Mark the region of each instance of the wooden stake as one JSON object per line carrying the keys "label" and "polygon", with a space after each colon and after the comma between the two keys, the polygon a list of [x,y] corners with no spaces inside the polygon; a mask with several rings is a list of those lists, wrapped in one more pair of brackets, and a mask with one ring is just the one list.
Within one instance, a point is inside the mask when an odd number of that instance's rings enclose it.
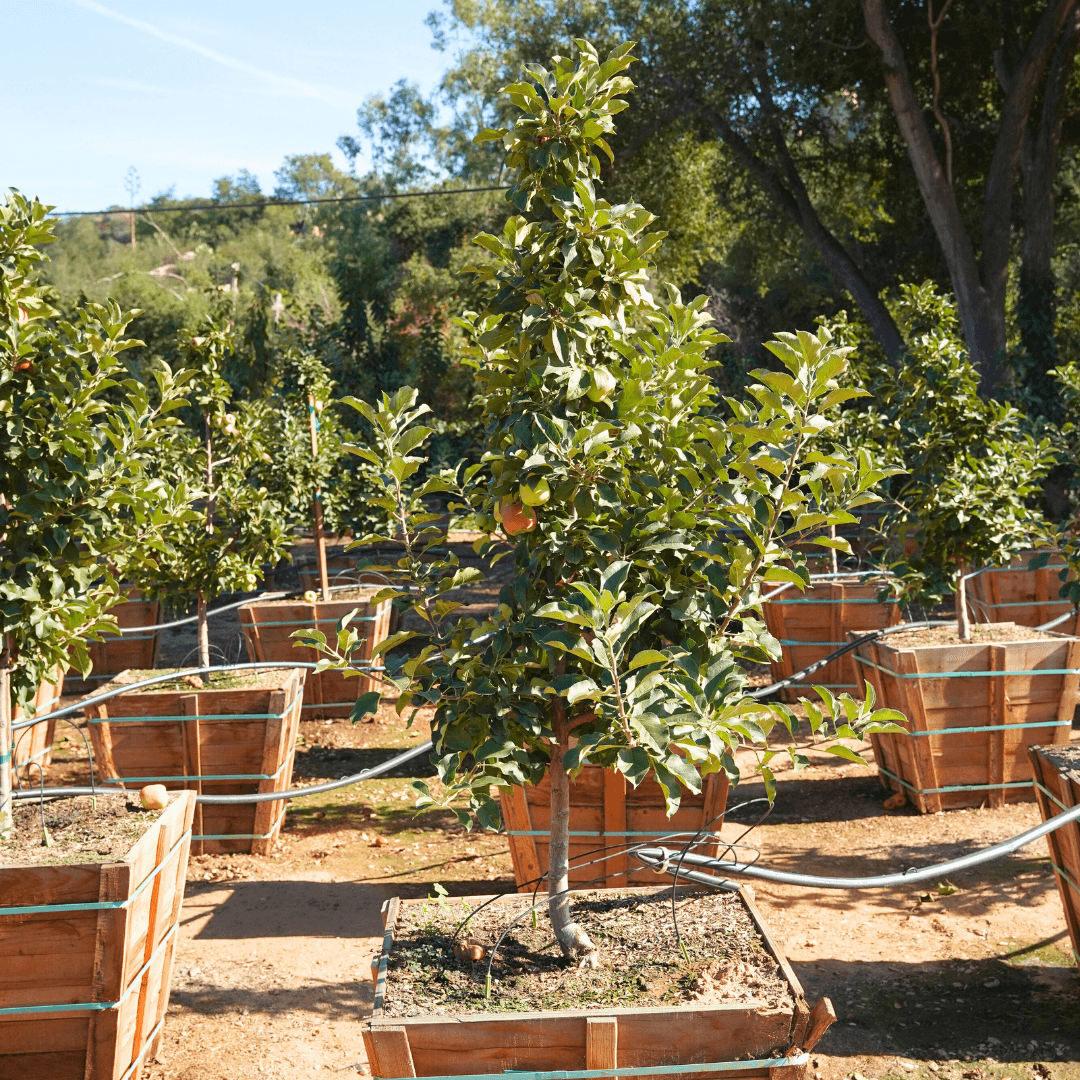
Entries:
{"label": "wooden stake", "polygon": [[5,636],[0,643],[0,841],[12,838],[14,833],[12,788],[13,758],[13,747],[10,665],[10,649],[8,640]]}
{"label": "wooden stake", "polygon": [[[322,598],[323,602],[330,602],[331,596],[328,581],[328,574],[320,495],[320,490],[316,490],[313,503],[313,512],[316,547],[316,555],[318,563]],[[316,415],[316,405],[313,393],[308,396],[311,445],[313,460],[318,457],[318,421]]]}
{"label": "wooden stake", "polygon": [[963,642],[970,642],[970,625],[968,616],[963,556],[957,556],[956,560],[957,572],[957,579],[955,597],[955,603],[959,640]]}

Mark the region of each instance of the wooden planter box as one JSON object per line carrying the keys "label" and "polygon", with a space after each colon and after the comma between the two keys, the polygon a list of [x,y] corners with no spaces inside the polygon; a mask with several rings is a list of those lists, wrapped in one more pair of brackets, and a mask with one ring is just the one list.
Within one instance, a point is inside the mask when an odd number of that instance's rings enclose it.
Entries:
{"label": "wooden planter box", "polygon": [[185,792],[173,801],[121,862],[0,867],[0,1080],[139,1080],[145,1060],[157,1052],[169,994],[169,986],[185,880],[195,795]]}
{"label": "wooden planter box", "polygon": [[1037,640],[899,648],[887,638],[860,646],[857,651],[880,706],[896,709],[907,717],[907,734],[884,734],[871,736],[879,773],[887,787],[906,795],[922,813],[987,804],[993,807],[1032,799],[1032,772],[1026,749],[1034,743],[1068,744],[1080,676],[1072,672],[1080,667],[1080,639],[1047,632]]}
{"label": "wooden planter box", "polygon": [[[322,657],[314,649],[299,647],[291,635],[297,630],[315,628],[332,638],[338,621],[355,608],[361,609],[351,624],[363,636],[355,655],[370,661],[374,647],[388,636],[391,601],[384,601],[376,605],[361,598],[353,599],[309,602],[301,600],[256,601],[239,608],[240,620],[249,658],[253,662],[266,661],[315,663]],[[328,671],[320,673],[309,672],[305,690],[304,719],[349,718],[357,697],[369,691],[381,689],[385,684],[363,676],[346,677],[342,672]]]}
{"label": "wooden planter box", "polygon": [[89,676],[84,679],[76,669],[70,669],[67,676],[68,687],[73,692],[87,692],[123,671],[132,669],[141,670],[155,668],[159,649],[160,635],[155,628],[160,618],[160,606],[157,601],[145,600],[138,590],[131,588],[126,591],[128,599],[111,610],[120,628],[137,629],[141,632],[107,636],[101,640],[88,642],[88,650],[93,667]]}
{"label": "wooden planter box", "polygon": [[[46,771],[51,763],[52,747],[55,736],[55,720],[50,720],[14,732],[13,769],[17,772],[21,770],[24,781],[33,784],[39,783],[40,777],[31,764],[35,762]],[[47,713],[58,706],[63,692],[63,667],[58,665],[53,681],[43,680],[34,696],[32,717],[36,717]],[[25,710],[21,707],[16,707],[13,713],[13,721],[17,722],[28,718]]]}
{"label": "wooden planter box", "polygon": [[[898,602],[879,603],[876,598],[882,587],[881,579],[853,579],[815,583],[802,592],[793,587],[761,606],[768,630],[781,644],[782,660],[769,663],[773,681],[780,681],[820,660],[847,642],[849,631],[859,635],[900,623],[901,616]],[[778,692],[782,700],[793,703],[804,697],[816,697],[809,688],[821,684],[838,693],[846,692],[857,698],[862,697],[863,677],[858,671],[850,653],[830,663],[805,681],[805,688],[793,686]]]}
{"label": "wooden planter box", "polygon": [[[1075,821],[1047,835],[1051,859],[1057,879],[1071,940],[1073,956],[1080,966],[1080,823]],[[1035,794],[1043,820],[1047,821],[1080,802],[1080,755],[1076,755],[1076,764],[1070,767],[1055,762],[1045,747],[1031,746],[1028,751],[1034,776]]]}
{"label": "wooden planter box", "polygon": [[967,595],[976,621],[1009,622],[1024,626],[1039,626],[1072,610],[1072,604],[1060,598],[1059,593],[1063,583],[1058,575],[1065,564],[1062,557],[1055,553],[1048,566],[1037,570],[1028,570],[1028,564],[1039,552],[1029,551],[1014,558],[1008,567],[986,567],[967,580]]}
{"label": "wooden planter box", "polygon": [[[127,693],[85,710],[100,777],[120,787],[139,788],[149,783],[163,783],[169,790],[192,789],[205,794],[247,794],[287,790],[290,784],[306,672],[302,669],[271,669],[261,674],[261,686],[179,691],[150,688]],[[280,830],[286,803],[270,801],[252,804],[196,806],[193,842],[197,854],[236,852],[269,855]]]}
{"label": "wooden planter box", "polygon": [[[633,789],[621,773],[588,765],[570,785],[570,885],[581,887],[624,887],[629,883],[656,883],[656,874],[622,851],[604,857],[604,846],[654,842],[661,836],[679,832],[691,834],[705,828],[718,833],[723,822],[729,784],[726,772],[714,773],[704,778],[702,795],[695,795],[684,789],[680,809],[668,819],[662,789],[651,776]],[[518,892],[531,892],[538,877],[548,869],[550,806],[550,780],[546,775],[539,785],[514,788],[500,793],[503,822],[508,835]],[[692,850],[717,858],[720,845],[701,845]],[[587,866],[574,866],[574,862],[589,862],[594,859],[604,859]]]}
{"label": "wooden planter box", "polygon": [[[527,1013],[489,1013],[389,1018],[382,1015],[387,963],[401,906],[424,903],[393,898],[382,907],[385,932],[382,953],[373,964],[376,986],[373,1016],[364,1025],[363,1034],[372,1076],[384,1078],[487,1075],[519,1071],[596,1070],[596,1080],[604,1080],[604,1069],[657,1067],[724,1062],[732,1065],[722,1076],[802,1080],[808,1053],[835,1018],[831,1003],[824,997],[813,1010],[808,1009],[801,985],[764,924],[748,890],[738,892],[760,934],[765,948],[777,961],[795,1004],[787,1008],[756,1008],[753,1003],[561,1010]],[[703,1080],[718,1073],[687,1072],[679,1075]],[[468,897],[466,902],[473,908],[488,897]]]}

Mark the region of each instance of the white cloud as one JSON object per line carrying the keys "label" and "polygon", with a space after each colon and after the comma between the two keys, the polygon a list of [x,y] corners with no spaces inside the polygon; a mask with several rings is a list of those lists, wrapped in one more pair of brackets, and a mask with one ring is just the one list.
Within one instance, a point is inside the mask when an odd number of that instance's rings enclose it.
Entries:
{"label": "white cloud", "polygon": [[263,80],[297,97],[318,100],[338,108],[352,108],[356,104],[355,95],[309,83],[259,68],[237,59],[204,47],[188,39],[164,31],[150,23],[124,15],[92,0],[70,0],[84,9],[134,28],[166,42],[189,50],[222,65]]}

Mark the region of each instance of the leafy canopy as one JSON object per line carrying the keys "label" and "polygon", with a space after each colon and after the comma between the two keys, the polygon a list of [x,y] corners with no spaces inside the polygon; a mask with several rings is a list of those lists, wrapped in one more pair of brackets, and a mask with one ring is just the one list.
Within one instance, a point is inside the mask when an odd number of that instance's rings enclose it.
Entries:
{"label": "leafy canopy", "polygon": [[[450,592],[471,574],[438,555],[446,530],[436,514],[408,512],[408,485],[423,460],[417,452],[430,435],[414,391],[360,405],[375,434],[358,452],[382,471],[400,530],[382,540],[404,544],[403,557],[384,566],[404,583],[381,594],[408,604],[427,626],[424,634],[405,630],[379,647],[400,692],[398,707],[435,704],[433,732],[442,793],[421,788],[421,806],[465,796],[484,824],[497,825],[499,812],[489,789],[540,780],[568,729],[577,741],[564,760],[572,772],[588,762],[619,770],[635,785],[652,773],[674,811],[684,788],[700,792],[702,775],[724,769],[737,776],[732,752],[743,741],[759,747],[766,780],[771,785],[765,738],[776,722],[796,730],[791,710],[747,698],[740,660],[760,662],[778,651],[759,617],[760,591],[770,582],[808,583],[808,571],[786,544],[853,519],[848,508],[875,500],[869,489],[883,477],[867,455],[847,456],[834,444],[835,406],[858,393],[839,385],[848,361],[827,335],[787,334],[768,344],[780,370],[759,371],[746,399],[721,402],[709,375],[710,351],[722,338],[709,324],[702,297],[685,304],[675,289],[654,300],[654,255],[664,236],[649,230],[654,218],[636,202],[612,206],[597,193],[601,157],[627,92],[631,45],[619,47],[602,63],[588,42],[578,41],[578,62],[556,57],[551,68],[529,65],[528,80],[506,88],[517,114],[512,127],[481,132],[477,139],[501,142],[515,180],[507,198],[516,211],[500,235],[482,234],[475,241],[490,257],[466,270],[488,293],[484,309],[461,319],[481,391],[488,446],[482,462],[426,482],[417,495],[444,497],[457,518],[491,534],[478,548],[514,560],[516,573],[490,620],[462,616]],[[882,729],[894,715],[821,691],[824,707],[809,710],[816,738]],[[335,643],[312,631],[298,635],[330,654],[326,666],[345,664],[356,638],[345,620]],[[396,647],[419,636],[419,651],[407,658]],[[512,546],[496,536],[499,518]]]}
{"label": "leafy canopy", "polygon": [[13,691],[16,702],[26,704],[43,676],[69,660],[85,674],[90,668],[86,639],[100,636],[117,625],[107,611],[122,600],[117,583],[137,570],[136,562],[150,552],[165,553],[164,531],[186,514],[183,497],[147,467],[175,429],[174,410],[185,403],[180,396],[184,382],[163,365],[156,371],[154,392],[128,376],[120,356],[140,342],[124,337],[135,312],[123,312],[115,302],[77,304],[71,319],[60,318],[51,301],[51,292],[35,275],[55,226],[46,207],[12,190],[0,210],[0,632],[13,646]]}

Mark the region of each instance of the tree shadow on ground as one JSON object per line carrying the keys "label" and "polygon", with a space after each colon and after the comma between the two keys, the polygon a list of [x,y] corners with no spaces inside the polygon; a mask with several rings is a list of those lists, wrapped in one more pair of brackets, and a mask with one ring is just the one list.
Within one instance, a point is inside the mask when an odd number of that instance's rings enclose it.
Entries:
{"label": "tree shadow on ground", "polygon": [[857,962],[829,959],[792,965],[815,1001],[819,995],[832,997],[839,1019],[815,1049],[817,1053],[840,1056],[892,1054],[919,1059],[944,1060],[992,1057],[999,1061],[1076,1060],[1080,1052],[1080,1011],[1076,1007],[1080,976],[1075,967],[1054,966],[1031,960],[1031,947],[1024,953],[983,960],[952,959],[917,963]]}

